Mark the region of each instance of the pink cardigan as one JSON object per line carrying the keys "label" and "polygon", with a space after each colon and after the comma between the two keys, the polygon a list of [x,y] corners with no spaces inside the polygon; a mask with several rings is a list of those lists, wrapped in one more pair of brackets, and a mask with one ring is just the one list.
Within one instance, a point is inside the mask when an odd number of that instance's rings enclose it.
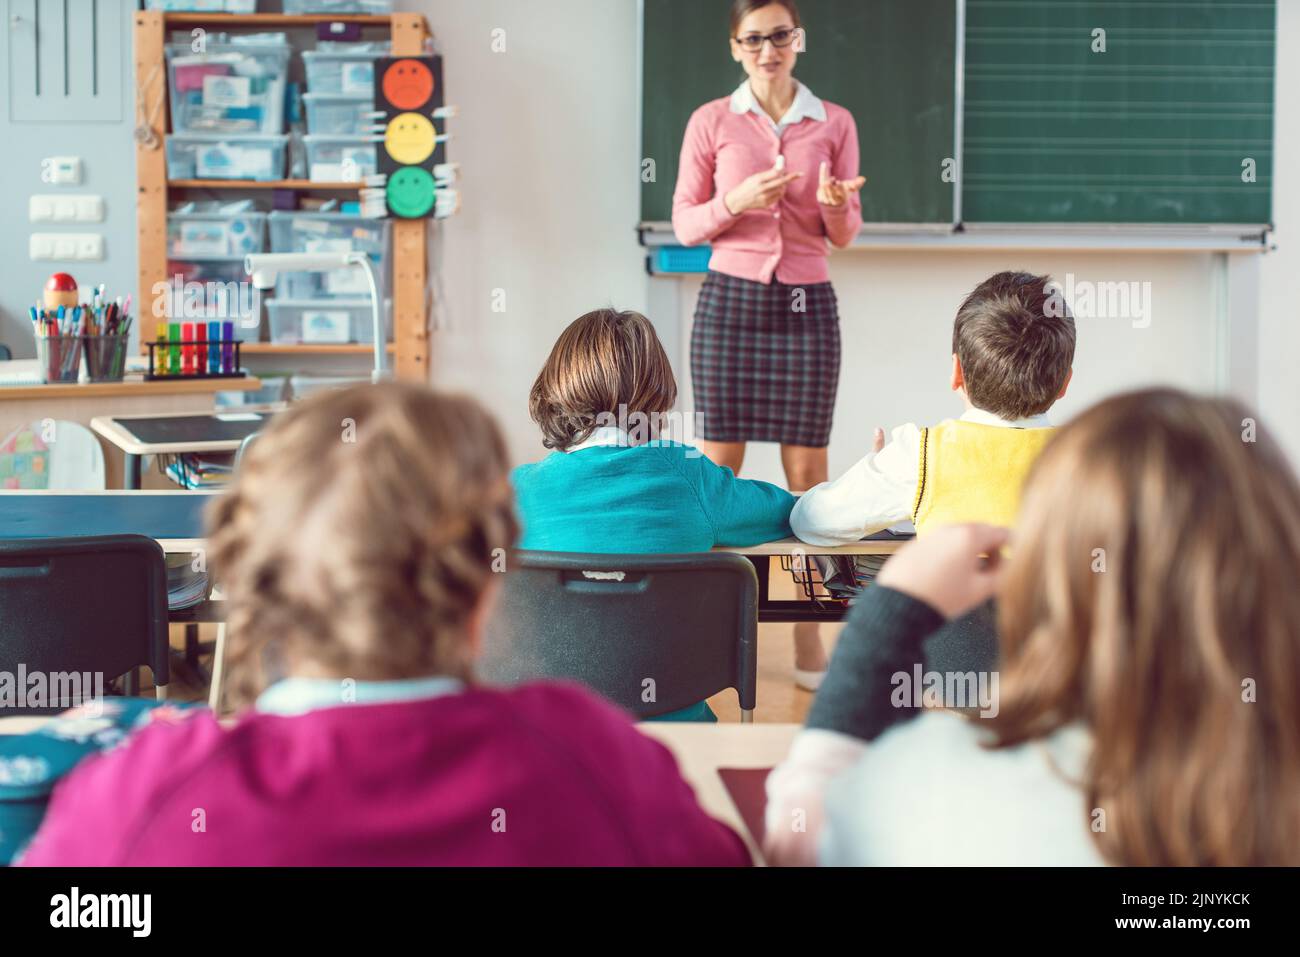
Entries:
{"label": "pink cardigan", "polygon": [[26,866],[323,865],[747,865],[750,859],[741,838],[701,809],[667,749],[637,732],[622,712],[575,685],[540,683],[507,691],[476,689],[410,702],[344,705],[290,717],[254,712],[227,729],[203,711],[180,723],[154,724],[116,751],[89,758],[58,786],[43,825],[19,863]]}
{"label": "pink cardigan", "polygon": [[[829,280],[827,239],[838,248],[850,244],[862,226],[861,203],[855,192],[843,206],[831,207],[818,203],[816,196],[821,161],[829,161],[833,177],[850,179],[858,175],[859,151],[856,124],[849,110],[825,101],[826,121],[806,119],[787,128],[780,140],[764,120],[752,112],[732,113],[728,96],[702,105],[690,118],[684,138],[673,204],[673,226],[679,241],[688,246],[712,242],[711,270],[768,284],[774,278],[788,284],[823,282]],[[791,183],[777,208],[748,210],[736,217],[727,210],[722,197],[748,176],[773,167],[779,154],[785,155],[787,172],[802,171],[803,177]]]}

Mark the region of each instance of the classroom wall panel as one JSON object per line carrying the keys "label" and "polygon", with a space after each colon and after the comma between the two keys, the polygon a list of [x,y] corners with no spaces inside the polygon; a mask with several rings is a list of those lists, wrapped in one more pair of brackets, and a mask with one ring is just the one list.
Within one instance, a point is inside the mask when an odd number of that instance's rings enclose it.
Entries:
{"label": "classroom wall panel", "polygon": [[[6,227],[0,231],[0,340],[19,358],[35,355],[28,307],[37,299],[45,279],[55,271],[69,271],[84,285],[103,282],[123,296],[135,287],[135,186],[131,96],[129,23],[135,3],[125,0],[0,0],[7,35],[2,42],[5,60],[0,66],[0,181],[0,222]],[[34,262],[29,259],[28,236],[35,232],[102,233],[106,258],[97,262]],[[27,198],[34,193],[102,196],[106,219],[99,223],[29,223]],[[41,160],[52,156],[81,157],[83,180],[78,186],[55,186],[41,182]],[[36,91],[35,59],[40,51],[40,93]],[[24,43],[35,40],[38,14],[41,42],[36,50]],[[64,91],[65,36],[67,45],[67,95]]]}

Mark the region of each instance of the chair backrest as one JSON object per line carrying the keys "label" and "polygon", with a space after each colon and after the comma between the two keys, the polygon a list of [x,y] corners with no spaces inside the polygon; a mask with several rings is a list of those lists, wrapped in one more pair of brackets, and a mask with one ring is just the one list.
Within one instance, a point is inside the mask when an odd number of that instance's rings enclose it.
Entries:
{"label": "chair backrest", "polygon": [[12,360],[12,351],[6,344],[0,343],[0,361],[8,361]]}
{"label": "chair backrest", "polygon": [[[67,683],[58,683],[53,675],[101,674],[103,684],[143,664],[151,668],[157,686],[169,682],[167,580],[164,553],[156,541],[138,534],[113,536],[0,541],[0,671],[11,675],[44,673],[47,695],[69,690]],[[3,707],[0,714],[15,713],[11,708]],[[94,687],[80,692],[89,698]]]}
{"label": "chair backrest", "polygon": [[16,430],[0,442],[0,489],[102,491],[106,487],[104,455],[100,442],[88,428],[76,422],[48,419],[35,421]]}
{"label": "chair backrest", "polygon": [[488,625],[477,671],[487,681],[506,684],[537,677],[569,678],[582,682],[639,717],[648,718],[683,709],[729,687],[737,690],[742,711],[753,711],[756,691],[757,651],[757,576],[752,564],[742,556],[724,553],[677,555],[612,555],[519,551],[505,575],[497,609]]}

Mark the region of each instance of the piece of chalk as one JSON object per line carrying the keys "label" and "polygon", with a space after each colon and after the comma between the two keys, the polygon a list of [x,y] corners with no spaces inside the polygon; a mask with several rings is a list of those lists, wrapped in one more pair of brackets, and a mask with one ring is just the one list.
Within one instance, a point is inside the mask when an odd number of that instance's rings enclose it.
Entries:
{"label": "piece of chalk", "polygon": [[775,166],[775,170],[785,170],[786,161],[784,155],[778,155]]}

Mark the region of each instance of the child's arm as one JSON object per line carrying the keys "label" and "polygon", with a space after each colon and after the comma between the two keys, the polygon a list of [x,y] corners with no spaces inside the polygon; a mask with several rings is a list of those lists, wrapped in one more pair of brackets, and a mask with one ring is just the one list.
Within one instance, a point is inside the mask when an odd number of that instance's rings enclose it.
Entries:
{"label": "child's arm", "polygon": [[672,222],[677,239],[684,245],[690,246],[708,242],[731,226],[739,218],[726,207],[723,194],[715,192],[714,176],[715,168],[715,154],[708,122],[698,110],[688,123],[680,156],[678,175],[673,201]]}
{"label": "child's arm", "polygon": [[851,544],[873,533],[910,517],[916,490],[921,431],[914,425],[908,424],[894,429],[890,441],[878,452],[869,453],[838,479],[819,484],[800,497],[793,510],[790,521],[795,536],[810,544],[824,546]]}
{"label": "child's arm", "polygon": [[789,537],[791,533],[789,518],[795,499],[789,492],[771,483],[737,478],[730,468],[718,466],[697,450],[688,448],[681,461],[685,477],[712,527],[715,545],[743,547]]}

